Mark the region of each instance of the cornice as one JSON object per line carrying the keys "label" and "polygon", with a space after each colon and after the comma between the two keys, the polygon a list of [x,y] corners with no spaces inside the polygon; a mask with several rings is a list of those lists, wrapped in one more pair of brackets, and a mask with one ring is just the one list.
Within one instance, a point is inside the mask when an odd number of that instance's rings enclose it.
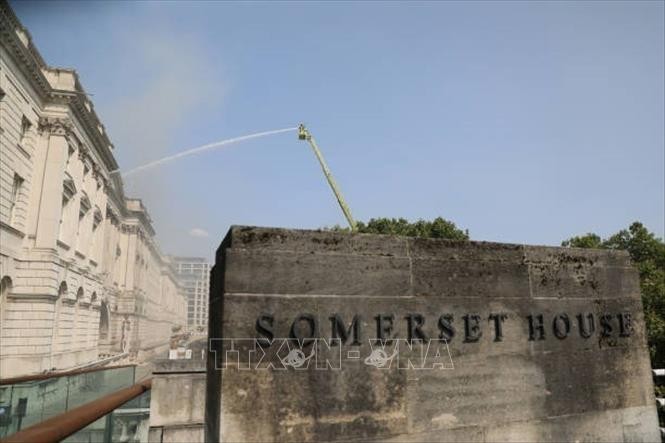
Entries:
{"label": "cornice", "polygon": [[[86,134],[99,149],[97,150],[102,160],[106,165],[109,171],[118,170],[118,165],[111,151],[113,145],[105,132],[101,132],[99,128],[103,126],[93,109],[91,103],[86,106],[85,93],[74,93],[70,91],[64,91],[54,90],[52,95],[70,95],[69,104],[75,116],[84,127]],[[77,75],[77,86],[79,86],[78,77]]]}
{"label": "cornice", "polygon": [[134,217],[138,220],[148,233],[147,237],[153,237],[155,234],[154,228],[152,227],[152,223],[147,212],[143,206],[143,210],[135,210],[129,209],[128,212],[130,217]]}
{"label": "cornice", "polygon": [[[49,83],[42,71],[42,67],[46,67],[45,63],[37,51],[32,47],[30,35],[26,29],[21,24],[6,1],[0,0],[0,41],[6,49],[18,62],[17,64],[24,75],[33,82],[35,89],[43,100],[47,97],[51,88]],[[23,43],[17,34],[16,30],[19,30],[27,36],[29,41],[27,46]]]}
{"label": "cornice", "polygon": [[103,188],[104,190],[108,189],[108,180],[107,180],[98,164],[93,162],[92,167],[92,171],[93,177],[97,183],[98,186]]}
{"label": "cornice", "polygon": [[94,165],[94,163],[91,158],[89,150],[85,145],[80,145],[78,151],[78,156],[81,161],[85,163],[85,162],[89,162]]}
{"label": "cornice", "polygon": [[[75,78],[75,91],[54,89],[44,74],[44,70],[55,70],[46,64],[33,44],[29,32],[23,27],[11,8],[5,0],[0,0],[0,41],[2,45],[15,60],[17,65],[21,71],[32,83],[41,100],[68,106],[74,115],[81,124],[86,134],[96,146],[101,159],[110,171],[118,169],[118,165],[111,151],[112,144],[107,135],[99,130],[102,125],[88,100],[75,71],[70,71]],[[28,40],[26,46],[16,32],[24,33]]]}
{"label": "cornice", "polygon": [[151,225],[144,225],[139,219],[139,224],[132,224],[125,221],[121,221],[119,231],[125,234],[136,235],[139,239],[151,252],[157,259],[160,266],[164,263],[164,257],[157,245],[154,239],[154,232]]}
{"label": "cornice", "polygon": [[124,191],[122,181],[119,173],[110,173],[106,188],[105,190],[110,200],[114,201],[114,207],[117,208],[117,213],[120,219],[127,218],[128,214],[126,207],[126,196],[124,195]]}
{"label": "cornice", "polygon": [[54,89],[49,92],[49,98],[55,103],[67,106],[71,110],[73,115],[81,125],[85,134],[97,148],[96,151],[99,155],[101,161],[105,164],[109,171],[118,170],[118,165],[111,151],[112,144],[106,133],[102,133],[99,129],[102,125],[99,119],[93,109],[92,104],[87,102],[86,95],[79,83],[78,76],[75,72],[76,82],[76,87],[77,91],[73,91]]}

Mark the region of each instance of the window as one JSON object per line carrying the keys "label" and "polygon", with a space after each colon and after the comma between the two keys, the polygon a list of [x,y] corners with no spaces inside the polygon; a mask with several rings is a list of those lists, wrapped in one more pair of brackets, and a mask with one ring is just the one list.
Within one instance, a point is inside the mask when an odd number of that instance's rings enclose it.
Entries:
{"label": "window", "polygon": [[80,201],[78,215],[78,223],[76,233],[76,251],[86,255],[88,246],[90,228],[87,224],[87,220],[86,215],[90,212],[91,206],[90,202],[84,191],[82,191]]}
{"label": "window", "polygon": [[64,242],[66,241],[67,227],[67,215],[70,210],[70,206],[71,197],[67,193],[63,193],[62,198],[62,205],[60,222],[59,231],[59,238],[58,236],[59,241]]}
{"label": "window", "polygon": [[93,211],[92,224],[92,235],[90,251],[90,259],[97,262],[101,253],[100,249],[103,239],[99,238],[100,232],[98,229],[103,219],[103,216],[100,209],[96,205]]}
{"label": "window", "polygon": [[21,194],[21,190],[23,185],[24,179],[17,174],[14,174],[9,212],[9,222],[13,223],[15,215],[15,209]]}
{"label": "window", "polygon": [[25,115],[23,115],[21,125],[21,136],[20,143],[23,144],[32,126],[32,124],[29,120]]}
{"label": "window", "polygon": [[[63,193],[62,198],[62,203],[63,213],[64,211],[64,210],[67,206],[69,203],[71,199],[66,193]],[[62,224],[63,222],[63,218],[61,217],[60,223]]]}
{"label": "window", "polygon": [[101,222],[103,217],[102,216],[101,212],[102,211],[97,208],[95,208],[93,222],[93,233],[97,229]]}
{"label": "window", "polygon": [[76,187],[73,180],[69,174],[65,172],[65,178],[63,182],[63,202],[66,200],[68,203],[77,192]]}
{"label": "window", "polygon": [[59,240],[65,242],[67,235],[70,217],[71,207],[71,201],[77,191],[73,179],[65,172],[65,178],[63,182],[62,207],[60,225]]}
{"label": "window", "polygon": [[91,207],[90,202],[87,196],[83,195],[80,202],[79,213],[79,222],[81,222],[90,209]]}

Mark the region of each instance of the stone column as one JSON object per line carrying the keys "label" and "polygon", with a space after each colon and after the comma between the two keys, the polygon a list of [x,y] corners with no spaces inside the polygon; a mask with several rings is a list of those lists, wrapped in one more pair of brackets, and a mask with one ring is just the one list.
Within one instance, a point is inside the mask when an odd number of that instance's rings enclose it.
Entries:
{"label": "stone column", "polygon": [[40,120],[40,130],[47,134],[47,151],[39,207],[35,247],[55,249],[58,236],[62,207],[62,186],[66,161],[68,153],[67,135],[71,132],[71,123],[64,119],[44,118]]}
{"label": "stone column", "polygon": [[46,158],[48,151],[48,145],[50,134],[46,131],[40,131],[36,139],[35,148],[33,154],[33,172],[31,180],[28,209],[28,220],[26,226],[26,234],[31,238],[35,239],[39,213],[39,207],[43,184],[45,165],[46,167]]}
{"label": "stone column", "polygon": [[127,250],[125,260],[126,258],[126,266],[124,278],[125,286],[125,290],[131,291],[136,289],[135,284],[135,258],[137,251],[137,242],[138,228],[135,226],[127,226],[125,230],[127,234]]}

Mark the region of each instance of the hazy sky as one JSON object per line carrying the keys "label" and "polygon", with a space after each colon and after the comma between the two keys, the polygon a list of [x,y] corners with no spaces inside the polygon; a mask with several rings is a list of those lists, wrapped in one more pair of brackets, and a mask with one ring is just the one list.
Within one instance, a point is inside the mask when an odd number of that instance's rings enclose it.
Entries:
{"label": "hazy sky", "polygon": [[[293,126],[304,120],[317,139],[357,219],[385,216],[429,219],[440,215],[469,230],[472,239],[556,245],[571,235],[593,231],[606,236],[639,219],[662,237],[664,229],[665,176],[664,2],[431,2],[419,3],[281,2],[252,3],[192,2],[43,2],[33,3],[13,1],[12,5],[49,65],[76,68],[115,146],[118,162],[124,170],[184,149],[249,133]],[[309,147],[291,132],[239,144],[150,170],[126,179],[126,193],[143,198],[153,218],[162,249],[168,253],[210,256],[231,224],[315,228],[346,223]]]}

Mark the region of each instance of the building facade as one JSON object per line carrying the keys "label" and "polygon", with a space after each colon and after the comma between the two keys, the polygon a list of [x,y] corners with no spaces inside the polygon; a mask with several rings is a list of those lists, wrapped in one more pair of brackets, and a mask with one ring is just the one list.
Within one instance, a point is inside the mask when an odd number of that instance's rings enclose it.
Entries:
{"label": "building facade", "polygon": [[149,215],[141,200],[126,198],[118,173],[112,145],[74,70],[47,66],[6,1],[0,2],[0,378],[51,370],[70,368],[93,361],[104,355],[122,353],[132,355],[168,343],[172,328],[186,325],[186,302],[169,261],[158,249]]}
{"label": "building facade", "polygon": [[188,304],[187,311],[188,328],[193,331],[207,331],[208,319],[209,282],[210,276],[210,265],[206,259],[198,257],[172,257],[172,259],[179,281],[185,292]]}

